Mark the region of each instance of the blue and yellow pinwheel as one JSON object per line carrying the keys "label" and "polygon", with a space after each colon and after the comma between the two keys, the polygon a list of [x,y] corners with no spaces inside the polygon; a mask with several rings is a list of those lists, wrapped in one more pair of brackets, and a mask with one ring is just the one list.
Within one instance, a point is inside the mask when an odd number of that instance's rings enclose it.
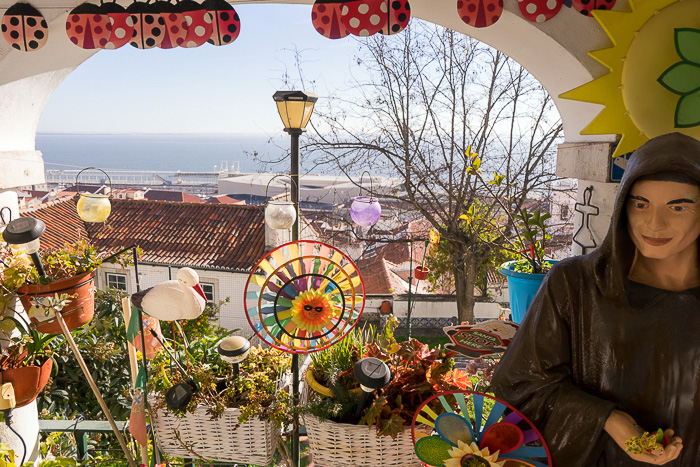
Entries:
{"label": "blue and yellow pinwheel", "polygon": [[[428,466],[446,467],[552,467],[551,458],[547,447],[540,433],[529,420],[514,408],[495,398],[481,393],[466,390],[446,392],[431,397],[420,406],[413,419],[413,438],[416,453],[419,459]],[[431,434],[425,433],[433,429]]]}
{"label": "blue and yellow pinwheel", "polygon": [[309,241],[298,241],[283,245],[269,252],[257,265],[249,277],[245,290],[245,306],[247,319],[257,335],[271,346],[292,353],[309,353],[328,347],[341,339],[355,326],[364,306],[364,287],[360,273],[353,262],[339,250],[324,243]]}

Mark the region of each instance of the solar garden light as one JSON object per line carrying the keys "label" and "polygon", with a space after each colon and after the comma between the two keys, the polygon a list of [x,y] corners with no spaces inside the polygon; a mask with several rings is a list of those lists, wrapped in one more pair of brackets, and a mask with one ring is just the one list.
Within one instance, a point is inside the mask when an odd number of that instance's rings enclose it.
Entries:
{"label": "solar garden light", "polygon": [[32,258],[34,265],[42,277],[46,275],[39,255],[40,243],[40,236],[44,233],[46,228],[44,222],[38,219],[31,217],[21,217],[8,223],[2,235],[4,240],[8,243],[14,245]]}
{"label": "solar garden light", "polygon": [[161,344],[173,363],[186,381],[178,383],[168,389],[165,395],[166,405],[171,409],[176,410],[181,409],[187,406],[191,400],[194,393],[199,389],[196,382],[192,377],[188,375],[185,369],[172,352],[168,348],[158,334],[154,329],[150,329],[151,335]]}
{"label": "solar garden light", "polygon": [[354,417],[359,421],[367,403],[368,396],[375,391],[387,385],[391,379],[391,373],[389,368],[384,362],[377,358],[371,357],[361,359],[357,362],[354,368],[354,375],[360,386],[363,391]]}
{"label": "solar garden light", "polygon": [[246,359],[249,355],[251,346],[249,340],[241,336],[231,336],[223,339],[220,342],[217,350],[221,357],[224,361],[233,365],[234,376],[238,376],[240,369],[240,363]]}

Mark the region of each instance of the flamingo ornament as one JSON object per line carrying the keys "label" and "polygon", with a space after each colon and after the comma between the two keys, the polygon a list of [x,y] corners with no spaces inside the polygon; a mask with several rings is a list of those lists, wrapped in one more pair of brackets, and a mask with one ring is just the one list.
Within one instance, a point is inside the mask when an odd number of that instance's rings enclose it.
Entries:
{"label": "flamingo ornament", "polygon": [[207,301],[204,292],[199,284],[199,277],[196,271],[188,267],[177,270],[177,280],[168,280],[148,289],[132,294],[132,304],[140,310],[150,316],[165,321],[173,321],[183,319],[191,319],[199,317],[203,312]]}

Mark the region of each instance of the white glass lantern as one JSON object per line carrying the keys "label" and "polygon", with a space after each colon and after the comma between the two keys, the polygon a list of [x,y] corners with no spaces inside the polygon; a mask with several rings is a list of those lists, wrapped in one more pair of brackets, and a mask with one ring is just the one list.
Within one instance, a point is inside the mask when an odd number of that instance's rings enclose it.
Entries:
{"label": "white glass lantern", "polygon": [[287,201],[272,200],[268,202],[265,211],[265,221],[268,226],[276,230],[285,230],[291,228],[296,220],[297,216],[294,203]]}

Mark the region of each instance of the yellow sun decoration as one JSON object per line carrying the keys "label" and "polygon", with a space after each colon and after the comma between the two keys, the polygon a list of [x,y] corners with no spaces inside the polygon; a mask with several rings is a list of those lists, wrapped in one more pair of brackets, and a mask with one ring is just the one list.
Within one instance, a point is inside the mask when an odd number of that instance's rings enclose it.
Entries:
{"label": "yellow sun decoration", "polygon": [[331,304],[330,298],[330,294],[324,293],[318,290],[307,290],[295,297],[291,305],[291,319],[298,329],[304,330],[310,332],[316,332],[321,330],[329,324],[333,317],[339,316],[339,310]]}
{"label": "yellow sun decoration", "polygon": [[580,132],[587,135],[620,134],[621,138],[613,156],[619,156],[635,150],[650,138],[675,131],[700,139],[700,126],[685,128],[675,128],[674,115],[679,96],[665,88],[657,80],[669,67],[680,61],[675,45],[674,30],[680,28],[700,29],[700,0],[629,0],[629,11],[594,10],[592,14],[606,32],[612,43],[612,47],[592,52],[588,54],[609,69],[609,73],[561,95],[562,98],[601,104],[605,108]]}

